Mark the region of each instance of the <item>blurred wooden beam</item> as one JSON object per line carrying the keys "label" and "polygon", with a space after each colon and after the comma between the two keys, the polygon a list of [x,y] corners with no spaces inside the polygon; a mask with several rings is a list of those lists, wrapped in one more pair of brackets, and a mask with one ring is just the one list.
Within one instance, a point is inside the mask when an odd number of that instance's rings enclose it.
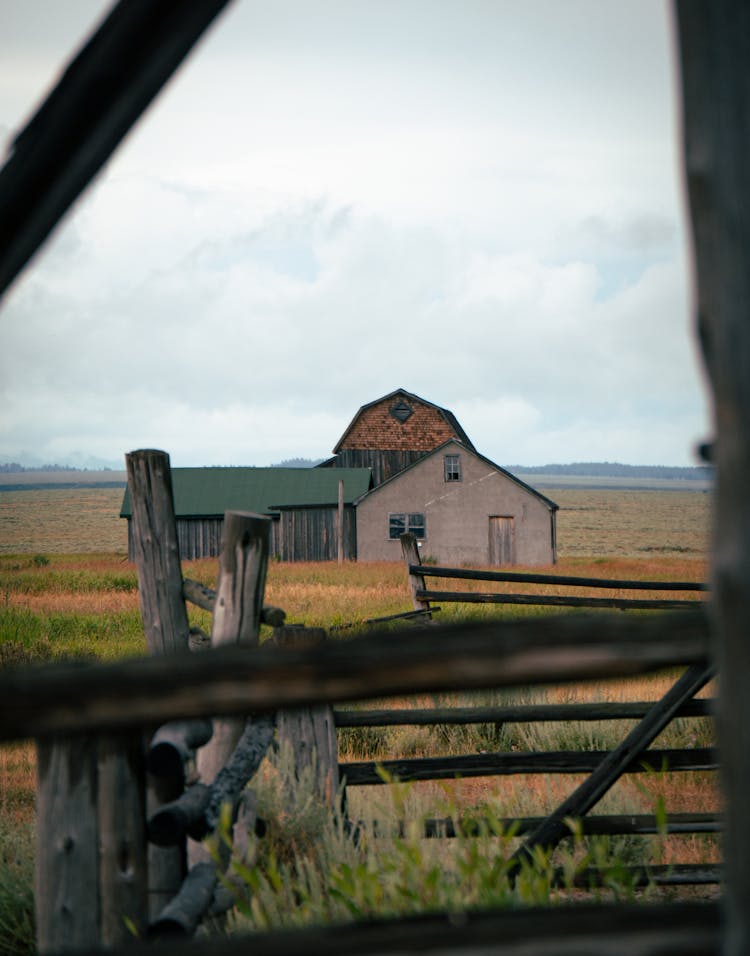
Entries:
{"label": "blurred wooden beam", "polygon": [[55,87],[23,130],[15,138],[7,161],[0,173],[0,298],[129,131],[228,0],[120,0],[65,70]]}

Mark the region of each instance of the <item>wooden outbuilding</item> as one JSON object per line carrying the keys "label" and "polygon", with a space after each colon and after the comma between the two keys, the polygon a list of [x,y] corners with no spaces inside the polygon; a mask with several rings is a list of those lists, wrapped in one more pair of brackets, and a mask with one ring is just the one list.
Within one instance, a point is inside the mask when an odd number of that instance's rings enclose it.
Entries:
{"label": "wooden outbuilding", "polygon": [[[343,481],[343,557],[349,559],[357,557],[356,524],[352,503],[372,486],[369,468],[347,468],[334,471],[310,468],[205,467],[172,469],[174,504],[180,552],[183,559],[217,556],[220,552],[224,513],[229,510],[248,511],[273,518],[271,555],[284,560],[336,560],[338,548],[339,481]],[[129,493],[126,489],[120,515],[128,520],[129,558],[133,560],[132,515]]]}

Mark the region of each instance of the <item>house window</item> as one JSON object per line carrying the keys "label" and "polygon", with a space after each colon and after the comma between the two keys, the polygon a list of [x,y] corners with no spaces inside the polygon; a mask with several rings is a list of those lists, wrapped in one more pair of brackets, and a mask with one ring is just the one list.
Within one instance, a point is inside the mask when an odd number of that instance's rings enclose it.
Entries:
{"label": "house window", "polygon": [[418,539],[423,539],[426,537],[425,530],[425,518],[424,514],[416,513],[394,513],[389,515],[389,539],[394,540],[399,538],[401,534],[408,532],[412,534]]}
{"label": "house window", "polygon": [[459,481],[461,480],[461,476],[460,455],[456,454],[457,455],[444,455],[444,479],[446,482]]}

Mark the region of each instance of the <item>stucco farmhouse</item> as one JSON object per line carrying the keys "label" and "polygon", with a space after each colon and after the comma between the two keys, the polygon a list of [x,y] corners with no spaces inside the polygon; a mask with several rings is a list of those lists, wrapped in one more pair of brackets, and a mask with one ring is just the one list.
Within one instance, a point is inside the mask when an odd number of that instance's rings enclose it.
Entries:
{"label": "stucco farmhouse", "polygon": [[[556,504],[478,452],[451,412],[400,388],[360,408],[334,449],[334,456],[312,469],[268,468],[175,468],[172,473],[176,516],[182,558],[218,555],[224,511],[233,509],[254,511],[272,518],[272,553],[282,560],[333,560],[337,558],[339,515],[343,518],[344,558],[366,561],[401,560],[400,535],[407,531],[416,536],[422,554],[445,564],[495,565],[547,565],[556,562]],[[131,530],[130,502],[126,491],[121,512]]]}

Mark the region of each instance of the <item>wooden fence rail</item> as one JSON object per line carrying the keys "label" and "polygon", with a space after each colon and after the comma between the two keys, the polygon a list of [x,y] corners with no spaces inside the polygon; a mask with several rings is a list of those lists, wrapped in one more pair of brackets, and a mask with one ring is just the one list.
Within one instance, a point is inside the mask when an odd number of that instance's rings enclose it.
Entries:
{"label": "wooden fence rail", "polygon": [[633,590],[656,592],[708,592],[708,585],[696,582],[666,582],[620,579],[602,579],[578,576],[442,567],[422,564],[416,539],[411,533],[401,535],[402,548],[414,609],[423,615],[436,610],[431,602],[578,608],[632,610],[693,610],[698,602],[694,599],[658,599],[626,598],[614,595],[602,597],[551,594],[542,592],[524,593],[461,591],[447,591],[428,589],[425,584],[425,577],[499,583],[510,583],[551,587],[572,587],[614,591]]}

